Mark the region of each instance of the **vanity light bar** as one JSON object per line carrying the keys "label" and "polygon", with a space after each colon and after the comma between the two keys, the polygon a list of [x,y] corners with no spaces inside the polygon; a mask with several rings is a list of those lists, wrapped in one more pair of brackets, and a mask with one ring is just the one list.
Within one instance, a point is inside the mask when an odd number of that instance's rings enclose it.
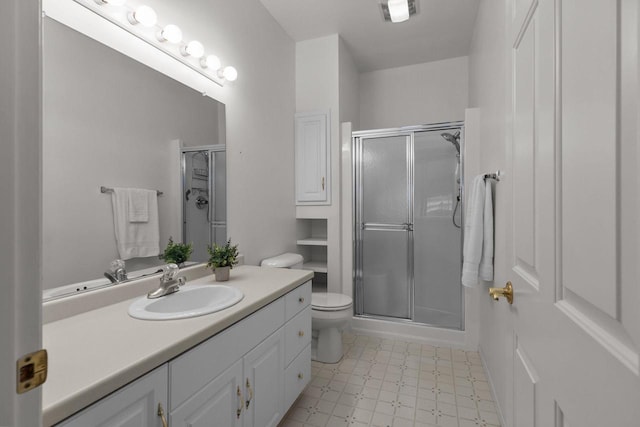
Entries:
{"label": "vanity light bar", "polygon": [[224,86],[225,82],[232,82],[236,80],[238,75],[237,70],[231,66],[223,67],[220,59],[216,56],[207,54],[204,46],[198,40],[191,40],[183,43],[183,32],[177,25],[173,24],[162,26],[158,24],[158,18],[155,11],[150,6],[142,5],[132,7],[126,4],[126,0],[73,0],[83,6],[145,42],[172,57],[220,86]]}

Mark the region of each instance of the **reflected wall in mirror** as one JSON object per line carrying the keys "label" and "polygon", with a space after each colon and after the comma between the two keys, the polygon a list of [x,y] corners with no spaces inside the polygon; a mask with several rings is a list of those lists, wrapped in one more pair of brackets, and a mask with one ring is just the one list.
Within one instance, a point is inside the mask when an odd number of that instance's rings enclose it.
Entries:
{"label": "reflected wall in mirror", "polygon": [[[119,258],[115,238],[111,196],[100,192],[100,186],[158,189],[164,193],[158,200],[161,253],[171,235],[176,242],[182,239],[182,202],[184,195],[181,183],[181,147],[225,144],[225,110],[224,105],[50,18],[43,18],[43,283],[45,289],[102,278],[112,261]],[[131,271],[154,267],[164,263],[157,257],[127,259],[127,270]]]}

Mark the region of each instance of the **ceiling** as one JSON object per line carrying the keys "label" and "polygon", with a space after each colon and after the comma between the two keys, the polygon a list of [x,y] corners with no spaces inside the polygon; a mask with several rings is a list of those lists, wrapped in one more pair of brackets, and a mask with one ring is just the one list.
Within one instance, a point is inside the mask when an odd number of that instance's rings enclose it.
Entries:
{"label": "ceiling", "polygon": [[418,12],[404,23],[394,24],[383,20],[378,0],[260,0],[265,7],[291,37],[297,42],[338,33],[342,37],[353,57],[360,72],[364,72],[409,65],[468,55],[470,50],[472,36],[479,0],[416,0]]}

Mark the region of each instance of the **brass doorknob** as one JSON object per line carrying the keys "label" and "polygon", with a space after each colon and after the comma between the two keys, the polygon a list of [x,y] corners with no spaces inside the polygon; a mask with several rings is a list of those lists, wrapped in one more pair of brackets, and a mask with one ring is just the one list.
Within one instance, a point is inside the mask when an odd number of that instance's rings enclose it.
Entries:
{"label": "brass doorknob", "polygon": [[509,280],[504,288],[489,288],[489,294],[494,300],[498,301],[501,296],[507,299],[509,304],[513,304],[513,288],[512,284]]}

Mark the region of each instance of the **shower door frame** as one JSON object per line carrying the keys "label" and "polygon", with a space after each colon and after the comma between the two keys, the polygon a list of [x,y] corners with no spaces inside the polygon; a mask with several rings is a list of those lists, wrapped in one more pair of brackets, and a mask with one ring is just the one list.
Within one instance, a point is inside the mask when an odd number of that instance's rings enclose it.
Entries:
{"label": "shower door frame", "polygon": [[[452,328],[415,321],[415,288],[413,218],[414,212],[414,136],[416,132],[435,131],[460,130],[460,224],[460,264],[462,268],[465,216],[464,212],[465,204],[464,156],[465,132],[464,121],[456,121],[431,124],[382,129],[357,131],[352,132],[352,177],[354,188],[352,202],[353,245],[353,260],[354,270],[353,279],[354,315],[357,317],[436,327],[445,329],[465,331],[465,293],[461,283],[461,271],[458,279],[461,290],[461,305],[460,328]],[[409,208],[407,229],[408,235],[408,249],[407,276],[409,284],[408,298],[410,319],[369,314],[364,314],[363,269],[363,233],[364,229],[362,220],[363,210],[362,153],[362,139],[392,137],[394,136],[406,136],[410,138],[407,156],[407,201]]]}
{"label": "shower door frame", "polygon": [[215,174],[215,163],[211,154],[214,152],[226,152],[226,144],[209,145],[188,147],[180,147],[181,179],[181,201],[182,243],[186,243],[187,230],[186,215],[187,204],[185,198],[185,193],[187,188],[186,175],[186,163],[185,154],[203,151],[209,152],[208,165],[209,174],[208,179],[208,197],[209,201],[208,206],[208,225],[209,245],[213,244],[213,228],[217,226],[222,226],[227,227],[227,221],[214,221],[215,205],[215,184],[214,180]]}

